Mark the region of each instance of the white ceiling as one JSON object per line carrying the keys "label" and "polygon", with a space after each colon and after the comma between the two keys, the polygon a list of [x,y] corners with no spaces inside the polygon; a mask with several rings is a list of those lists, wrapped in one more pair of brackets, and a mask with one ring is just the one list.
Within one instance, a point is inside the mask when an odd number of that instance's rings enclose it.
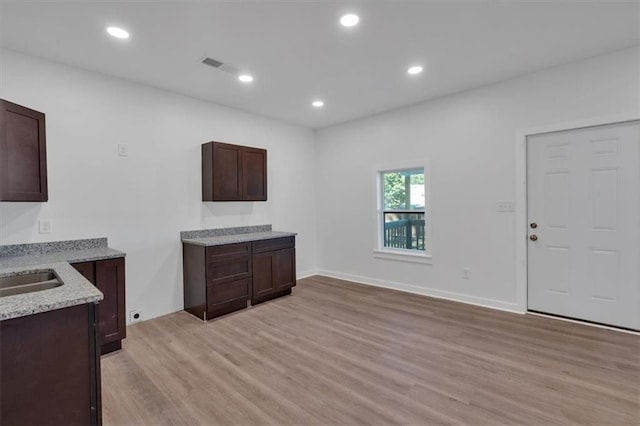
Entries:
{"label": "white ceiling", "polygon": [[[318,128],[415,103],[538,70],[639,44],[640,12],[638,1],[423,1],[385,0],[353,1],[297,1],[275,0],[234,1],[194,1],[2,0],[1,43],[8,48],[143,83],[304,126]],[[234,76],[198,63],[206,55],[251,72],[256,80],[248,85],[240,84]],[[123,43],[106,35],[105,26],[116,25],[129,29],[132,37]],[[345,12],[356,12],[361,18],[359,26],[349,29],[339,26],[338,19]],[[407,76],[406,70],[410,64],[424,64],[425,72],[418,76]],[[320,110],[310,107],[314,98],[324,99],[325,107]]]}

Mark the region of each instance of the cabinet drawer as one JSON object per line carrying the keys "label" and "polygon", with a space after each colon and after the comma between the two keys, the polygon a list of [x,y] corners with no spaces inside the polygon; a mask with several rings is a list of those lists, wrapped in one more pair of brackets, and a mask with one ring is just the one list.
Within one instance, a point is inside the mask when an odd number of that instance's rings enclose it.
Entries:
{"label": "cabinet drawer", "polygon": [[242,243],[228,244],[216,246],[211,246],[206,248],[206,259],[207,263],[213,261],[220,259],[221,257],[232,256],[244,256],[249,257],[251,253],[251,243]]}
{"label": "cabinet drawer", "polygon": [[213,286],[207,286],[207,303],[209,310],[213,310],[218,305],[222,303],[234,301],[240,299],[247,299],[248,297],[249,279],[242,279],[240,280],[232,281]]}
{"label": "cabinet drawer", "polygon": [[206,281],[207,285],[215,285],[224,282],[247,278],[251,277],[251,258],[243,255],[239,255],[235,256],[227,256],[218,258],[214,261],[209,261],[206,266]]}
{"label": "cabinet drawer", "polygon": [[258,253],[277,250],[281,249],[292,248],[295,246],[295,237],[291,236],[292,237],[286,237],[255,241],[253,243],[253,254]]}

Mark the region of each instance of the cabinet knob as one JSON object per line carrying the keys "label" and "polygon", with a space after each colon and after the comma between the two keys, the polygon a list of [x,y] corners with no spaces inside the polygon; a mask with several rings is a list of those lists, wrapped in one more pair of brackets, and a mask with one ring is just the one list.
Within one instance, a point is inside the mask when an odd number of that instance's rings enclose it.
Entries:
{"label": "cabinet knob", "polygon": [[530,226],[532,229],[536,229],[538,227],[537,223],[533,222],[530,225]]}
{"label": "cabinet knob", "polygon": [[537,241],[538,239],[537,235],[534,234],[532,235],[528,238],[532,241]]}

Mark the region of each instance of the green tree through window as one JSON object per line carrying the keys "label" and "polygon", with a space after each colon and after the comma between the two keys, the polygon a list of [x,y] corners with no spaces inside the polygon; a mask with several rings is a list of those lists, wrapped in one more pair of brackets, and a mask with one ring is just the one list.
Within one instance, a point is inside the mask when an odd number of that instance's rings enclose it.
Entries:
{"label": "green tree through window", "polygon": [[419,169],[395,170],[380,172],[383,204],[382,218],[384,247],[425,251],[425,181],[424,168]]}
{"label": "green tree through window", "polygon": [[384,203],[385,209],[401,209],[405,207],[406,199],[406,193],[405,178],[401,173],[397,172],[393,173],[384,173]]}

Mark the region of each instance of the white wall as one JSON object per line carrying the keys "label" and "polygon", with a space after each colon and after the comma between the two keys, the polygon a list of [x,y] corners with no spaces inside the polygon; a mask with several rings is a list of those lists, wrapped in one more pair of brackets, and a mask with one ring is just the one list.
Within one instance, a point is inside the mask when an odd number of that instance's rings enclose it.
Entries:
{"label": "white wall", "polygon": [[[318,230],[318,268],[322,274],[511,310],[523,310],[517,302],[515,247],[516,241],[514,213],[496,213],[496,200],[515,200],[515,153],[517,129],[574,121],[619,114],[639,114],[640,74],[638,48],[630,49],[564,66],[395,111],[320,130],[316,135]],[[372,175],[375,166],[425,157],[431,160],[432,200],[433,265],[426,265],[374,258],[371,253],[374,243],[375,197]],[[462,267],[471,267],[471,280],[462,279]],[[428,71],[422,78],[429,79]]]}
{"label": "white wall", "polygon": [[[46,112],[47,124],[50,201],[46,203],[0,203],[0,244],[108,236],[111,246],[127,252],[127,309],[141,308],[146,319],[182,309],[180,230],[271,223],[278,229],[298,232],[298,270],[302,276],[317,269],[324,274],[501,308],[520,310],[517,304],[514,214],[495,212],[495,201],[515,199],[515,134],[520,129],[619,114],[639,114],[639,50],[630,49],[315,132],[156,89],[26,56],[12,51],[0,50],[0,97]],[[373,258],[375,206],[372,173],[377,165],[427,157],[432,163],[433,266]],[[263,147],[269,150],[269,201],[265,203],[201,203],[200,198],[200,143],[213,140]],[[37,234],[37,220],[53,219],[53,234]],[[129,144],[130,157],[117,157],[117,143]],[[462,267],[471,267],[471,280],[462,280]]]}
{"label": "white wall", "polygon": [[[179,231],[244,225],[273,224],[274,229],[297,232],[297,265],[300,275],[315,270],[315,198],[310,188],[314,188],[314,136],[311,130],[286,124],[137,84],[65,66],[1,49],[0,97],[46,113],[49,187],[49,203],[0,203],[0,244],[8,244],[107,236],[110,246],[127,252],[127,309],[140,308],[145,319],[182,309],[182,269]],[[200,145],[210,139],[268,149],[268,202],[201,203]],[[53,219],[53,234],[38,235],[37,219]],[[129,157],[117,157],[117,143],[126,143],[129,148]]]}

